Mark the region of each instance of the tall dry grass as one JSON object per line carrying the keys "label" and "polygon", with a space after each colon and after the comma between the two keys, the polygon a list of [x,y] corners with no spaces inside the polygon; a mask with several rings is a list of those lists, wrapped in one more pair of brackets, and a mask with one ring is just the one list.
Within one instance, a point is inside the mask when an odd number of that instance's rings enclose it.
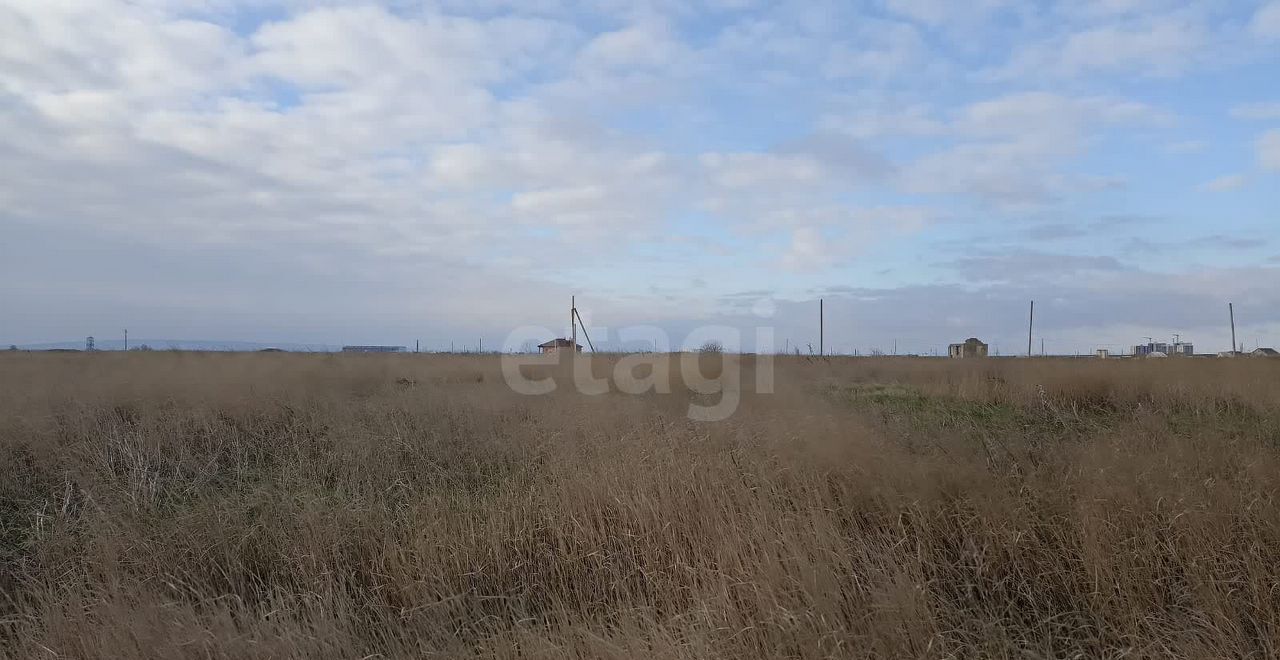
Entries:
{"label": "tall dry grass", "polygon": [[[774,395],[751,395],[753,364],[744,365],[745,396],[738,413],[723,423],[697,424],[685,418],[686,404],[705,396],[677,386],[672,394],[580,396],[566,386],[546,397],[518,397],[505,387],[496,358],[431,356],[210,355],[158,354],[0,355],[0,658],[413,658],[424,657],[663,658],[989,657],[1012,658],[1274,657],[1280,654],[1280,459],[1280,364],[1257,361],[1104,362],[778,359]],[[599,373],[608,373],[615,358],[598,358]]]}

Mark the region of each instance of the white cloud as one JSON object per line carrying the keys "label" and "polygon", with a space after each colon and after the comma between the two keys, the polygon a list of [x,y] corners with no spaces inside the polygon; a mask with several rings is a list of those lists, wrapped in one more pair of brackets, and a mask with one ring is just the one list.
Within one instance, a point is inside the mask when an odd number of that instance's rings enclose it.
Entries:
{"label": "white cloud", "polygon": [[892,11],[925,23],[936,24],[945,20],[953,14],[954,4],[945,0],[886,0],[885,4]]}
{"label": "white cloud", "polygon": [[541,190],[518,193],[512,200],[511,206],[518,213],[535,217],[540,220],[550,221],[556,224],[567,224],[588,223],[592,221],[592,212],[600,208],[609,197],[606,189],[601,186],[590,185],[577,187]]}
{"label": "white cloud", "polygon": [[826,180],[828,173],[816,159],[807,155],[784,155],[760,153],[709,153],[701,155],[700,160],[715,185],[730,189],[739,189],[780,185],[811,185],[820,183]]}
{"label": "white cloud", "polygon": [[973,281],[1004,281],[1015,282],[1060,280],[1067,278],[1077,281],[1082,277],[1122,270],[1124,266],[1117,258],[1109,256],[1091,256],[1059,254],[1025,250],[994,254],[981,254],[974,256],[965,256],[947,265],[954,269],[965,279]]}
{"label": "white cloud", "polygon": [[982,137],[1012,137],[1036,134],[1054,134],[1066,136],[1077,136],[1093,125],[1130,123],[1165,124],[1172,120],[1162,112],[1145,104],[1102,97],[1073,97],[1043,92],[1010,94],[967,106],[954,124],[960,133]]}
{"label": "white cloud", "polygon": [[[22,168],[6,174],[8,212],[53,223],[85,224],[116,232],[148,232],[155,241],[226,243],[300,231],[380,252],[414,250],[452,256],[507,240],[507,219],[481,204],[424,195],[417,183],[449,187],[482,177],[510,178],[483,160],[487,150],[473,142],[460,145],[437,161],[426,157],[437,142],[472,137],[505,118],[489,89],[534,66],[554,66],[576,30],[544,21],[505,17],[486,20],[426,14],[409,18],[372,7],[318,9],[283,16],[244,38],[216,25],[172,17],[166,8],[119,2],[84,4],[23,4],[0,12],[23,12],[16,21],[0,20],[0,26],[26,25],[32,28],[0,36],[0,87],[11,94],[0,151],[21,154]],[[78,181],[76,195],[53,194],[57,181]]]}
{"label": "white cloud", "polygon": [[472,143],[446,145],[438,148],[428,168],[427,185],[467,189],[499,184],[509,178],[509,165],[489,149],[481,145]]}
{"label": "white cloud", "polygon": [[1101,96],[1076,97],[1044,92],[1025,92],[1007,94],[969,104],[943,118],[920,106],[910,106],[899,112],[845,116],[829,115],[822,120],[824,127],[862,137],[908,136],[950,139],[953,143],[902,165],[898,183],[909,192],[921,194],[969,194],[1003,206],[1018,207],[1039,205],[1068,192],[1111,187],[1121,183],[1114,177],[1059,173],[1060,166],[1087,151],[1100,131],[1119,126],[1168,127],[1174,120],[1164,111],[1144,104]]}
{"label": "white cloud", "polygon": [[1261,6],[1254,15],[1250,24],[1250,28],[1253,34],[1264,39],[1280,39],[1280,2],[1273,1]]}
{"label": "white cloud", "polygon": [[1237,105],[1232,108],[1230,112],[1231,116],[1239,119],[1254,120],[1269,120],[1280,119],[1280,101],[1275,102],[1260,102]]}
{"label": "white cloud", "polygon": [[944,214],[933,208],[905,206],[884,206],[855,209],[824,206],[823,207],[778,209],[765,213],[760,219],[760,227],[777,228],[787,232],[789,244],[778,260],[779,265],[791,271],[815,271],[858,258],[887,238],[914,235],[931,225],[946,219]]}
{"label": "white cloud", "polygon": [[833,44],[828,53],[823,68],[824,75],[832,79],[859,77],[883,78],[904,73],[915,68],[917,75],[929,63],[928,49],[918,31],[909,24],[884,21],[862,20],[857,38],[840,43]]}
{"label": "white cloud", "polygon": [[1261,166],[1265,169],[1273,171],[1280,171],[1280,129],[1265,132],[1257,141],[1257,147],[1259,162]]}
{"label": "white cloud", "polygon": [[632,71],[640,69],[664,71],[683,64],[688,64],[691,51],[677,40],[666,25],[650,21],[599,35],[587,44],[579,56],[579,65],[592,69],[620,71]]}
{"label": "white cloud", "polygon": [[748,69],[753,72],[751,76],[737,79],[714,79],[707,82],[755,89],[762,94],[776,93],[780,87],[791,86],[799,93],[809,94],[823,86],[829,89],[858,80],[887,81],[910,75],[913,82],[939,78],[949,73],[950,64],[934,52],[915,24],[904,20],[876,16],[851,3],[775,3],[773,9],[726,26],[701,53],[721,74]]}
{"label": "white cloud", "polygon": [[780,264],[785,268],[793,270],[812,270],[829,266],[834,256],[830,251],[830,243],[816,227],[799,227],[792,231],[790,244],[780,260]]}
{"label": "white cloud", "polygon": [[1057,8],[1062,13],[1079,16],[1086,18],[1102,18],[1136,14],[1161,10],[1167,8],[1168,0],[1069,0],[1059,4]]}
{"label": "white cloud", "polygon": [[950,25],[974,21],[991,12],[999,10],[1013,4],[1008,0],[975,0],[965,3],[958,3],[947,0],[883,0],[883,4],[891,12],[934,27]]}
{"label": "white cloud", "polygon": [[428,14],[420,18],[404,18],[374,6],[317,8],[287,19],[262,26],[253,36],[255,65],[265,72],[301,85],[331,86],[338,85],[377,87],[386,81],[404,82],[405,78],[446,88],[452,85],[506,80],[538,63],[554,58],[560,43],[577,38],[573,30],[551,21],[505,16],[488,20]]}
{"label": "white cloud", "polygon": [[948,127],[951,134],[964,141],[946,149],[930,153],[904,167],[899,181],[909,191],[922,194],[969,194],[1006,207],[1037,206],[1067,192],[1112,187],[1120,183],[1112,177],[1059,173],[1060,165],[1086,152],[1095,132],[1116,125],[1158,125],[1170,121],[1162,111],[1140,104],[1101,97],[1077,98],[1040,92],[1011,94],[971,104],[960,111]]}
{"label": "white cloud", "polygon": [[917,104],[904,107],[868,110],[856,109],[848,113],[829,113],[820,119],[819,125],[823,130],[846,134],[859,139],[868,139],[899,136],[924,137],[942,135],[946,130],[946,124],[934,116],[929,107]]}
{"label": "white cloud", "polygon": [[988,72],[987,76],[1000,81],[1047,75],[1058,77],[1077,77],[1093,74],[1125,73],[1145,76],[1168,77],[1180,74],[1205,55],[1205,48],[1211,38],[1206,27],[1198,20],[1178,14],[1164,14],[1133,22],[1109,23],[1083,28],[1024,47],[1004,66]]}
{"label": "white cloud", "polygon": [[1091,71],[1109,71],[1133,68],[1150,75],[1168,75],[1180,72],[1189,58],[1194,56],[1207,40],[1199,26],[1179,21],[1159,21],[1139,29],[1130,29],[1109,26],[1088,30],[1071,35],[1063,45],[1059,66],[1064,73],[1074,75]]}
{"label": "white cloud", "polygon": [[1248,183],[1248,178],[1240,174],[1235,174],[1231,175],[1225,175],[1204,183],[1198,186],[1197,190],[1204,192],[1226,192],[1238,190],[1243,187]]}
{"label": "white cloud", "polygon": [[133,102],[172,103],[193,94],[215,88],[242,74],[243,53],[230,29],[210,23],[167,16],[136,6],[117,3],[48,3],[24,1],[0,6],[0,82],[11,91],[26,97],[93,91]]}
{"label": "white cloud", "polygon": [[1061,156],[1054,147],[1028,142],[1010,141],[1003,142],[963,144],[924,156],[904,168],[900,184],[907,191],[918,194],[959,194],[970,195],[1004,207],[1024,207],[1042,204],[1068,186],[1067,178],[1054,172],[1054,165]]}
{"label": "white cloud", "polygon": [[[58,245],[112,246],[114,261],[147,264],[180,253],[171,282],[147,282],[148,273],[120,266],[118,304],[155,313],[202,304],[251,319],[255,310],[284,310],[299,318],[334,301],[366,320],[384,309],[405,328],[421,327],[423,318],[401,315],[404,298],[453,317],[503,318],[439,293],[462,284],[511,316],[536,316],[539,297],[566,287],[565,262],[600,276],[591,282],[630,279],[660,258],[673,281],[682,282],[710,259],[725,270],[721,282],[755,278],[763,261],[806,274],[805,287],[854,259],[886,258],[869,247],[923,230],[972,208],[972,196],[992,223],[1008,219],[988,207],[1038,207],[1067,194],[1116,184],[1104,167],[1080,161],[1116,127],[1144,132],[1155,146],[1190,136],[1157,133],[1173,123],[1158,109],[1101,94],[1092,73],[1184,70],[1200,56],[1174,50],[1199,44],[1197,14],[1156,15],[1164,0],[1091,0],[1076,14],[1037,15],[1012,3],[892,0],[876,3],[771,3],[732,0],[639,2],[334,2],[203,0],[8,1],[0,11],[0,221],[27,237],[0,245],[40,244],[22,268],[0,262],[8,281],[24,282],[18,315],[33,319],[89,286],[93,270],[72,263],[73,278],[36,262],[68,261]],[[1037,80],[1077,76],[1060,95],[971,85],[974,62],[990,62],[1008,49],[1020,52]],[[1280,138],[1269,133],[1257,142],[1260,164],[1280,170]],[[219,256],[206,272],[192,270],[202,249]],[[0,307],[14,308],[15,294],[0,290]],[[248,274],[227,285],[227,268]],[[639,294],[618,283],[619,296]]]}

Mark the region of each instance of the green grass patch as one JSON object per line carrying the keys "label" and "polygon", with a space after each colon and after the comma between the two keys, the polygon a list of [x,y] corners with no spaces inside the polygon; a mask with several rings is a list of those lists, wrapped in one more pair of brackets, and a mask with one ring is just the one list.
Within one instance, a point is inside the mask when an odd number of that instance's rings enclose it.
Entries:
{"label": "green grass patch", "polygon": [[885,423],[905,430],[912,434],[931,435],[940,433],[954,437],[1005,437],[1017,435],[1045,440],[1076,438],[1112,426],[1117,422],[1115,413],[1103,411],[1060,410],[1051,406],[1030,407],[1004,401],[976,401],[954,397],[931,395],[901,384],[832,385],[827,395],[835,400],[879,416]]}

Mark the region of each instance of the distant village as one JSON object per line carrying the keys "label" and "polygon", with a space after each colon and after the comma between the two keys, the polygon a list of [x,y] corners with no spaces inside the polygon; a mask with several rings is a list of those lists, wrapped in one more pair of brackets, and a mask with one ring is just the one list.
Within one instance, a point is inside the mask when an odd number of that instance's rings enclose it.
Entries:
{"label": "distant village", "polygon": [[[1280,357],[1280,351],[1267,347],[1259,347],[1252,351],[1224,351],[1214,354],[1196,354],[1193,343],[1176,340],[1170,343],[1160,342],[1148,338],[1147,343],[1136,345],[1129,351],[1124,353],[1116,353],[1109,349],[1097,349],[1091,357],[1103,359],[1146,358],[1203,357]],[[979,339],[971,337],[963,342],[948,345],[948,356],[952,358],[984,358],[989,356],[989,345]]]}

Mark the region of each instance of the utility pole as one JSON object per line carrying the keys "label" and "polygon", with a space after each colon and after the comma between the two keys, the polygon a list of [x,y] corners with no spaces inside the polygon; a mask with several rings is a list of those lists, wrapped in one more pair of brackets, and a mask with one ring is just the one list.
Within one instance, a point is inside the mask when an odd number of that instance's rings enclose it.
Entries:
{"label": "utility pole", "polygon": [[[127,351],[129,350],[128,341],[128,331],[126,328],[124,331],[124,350]],[[1233,344],[1234,342],[1234,335],[1233,337]]]}
{"label": "utility pole", "polygon": [[415,354],[420,352],[420,340],[415,340]]}
{"label": "utility pole", "polygon": [[1231,328],[1232,341],[1231,354],[1234,357],[1237,353],[1236,332],[1234,318],[1234,310],[1233,303],[1229,303],[1229,309]]}
{"label": "utility pole", "polygon": [[483,337],[479,338],[478,349],[478,353],[483,353]]}
{"label": "utility pole", "polygon": [[1032,356],[1033,329],[1034,327],[1034,300],[1031,300],[1028,336],[1028,347],[1027,352],[1028,358]]}
{"label": "utility pole", "polygon": [[1045,346],[1045,341],[1043,337],[1042,336],[1041,343],[1041,355],[1042,357],[1046,355]]}
{"label": "utility pole", "polygon": [[[576,322],[581,325],[582,332],[593,354],[596,352],[593,343],[590,338],[585,323],[581,318],[580,314],[576,313],[576,306],[573,312]],[[575,345],[571,348],[574,353],[578,352],[578,348],[576,344],[576,338],[575,340]],[[575,331],[575,339],[576,337],[576,329]]]}
{"label": "utility pole", "polygon": [[571,296],[571,324],[572,328],[571,333],[571,339],[570,354],[576,356],[577,350],[577,343],[576,339],[577,335],[577,323],[576,300],[576,296]]}
{"label": "utility pole", "polygon": [[820,297],[820,337],[819,356],[825,356],[824,345],[824,301]]}

